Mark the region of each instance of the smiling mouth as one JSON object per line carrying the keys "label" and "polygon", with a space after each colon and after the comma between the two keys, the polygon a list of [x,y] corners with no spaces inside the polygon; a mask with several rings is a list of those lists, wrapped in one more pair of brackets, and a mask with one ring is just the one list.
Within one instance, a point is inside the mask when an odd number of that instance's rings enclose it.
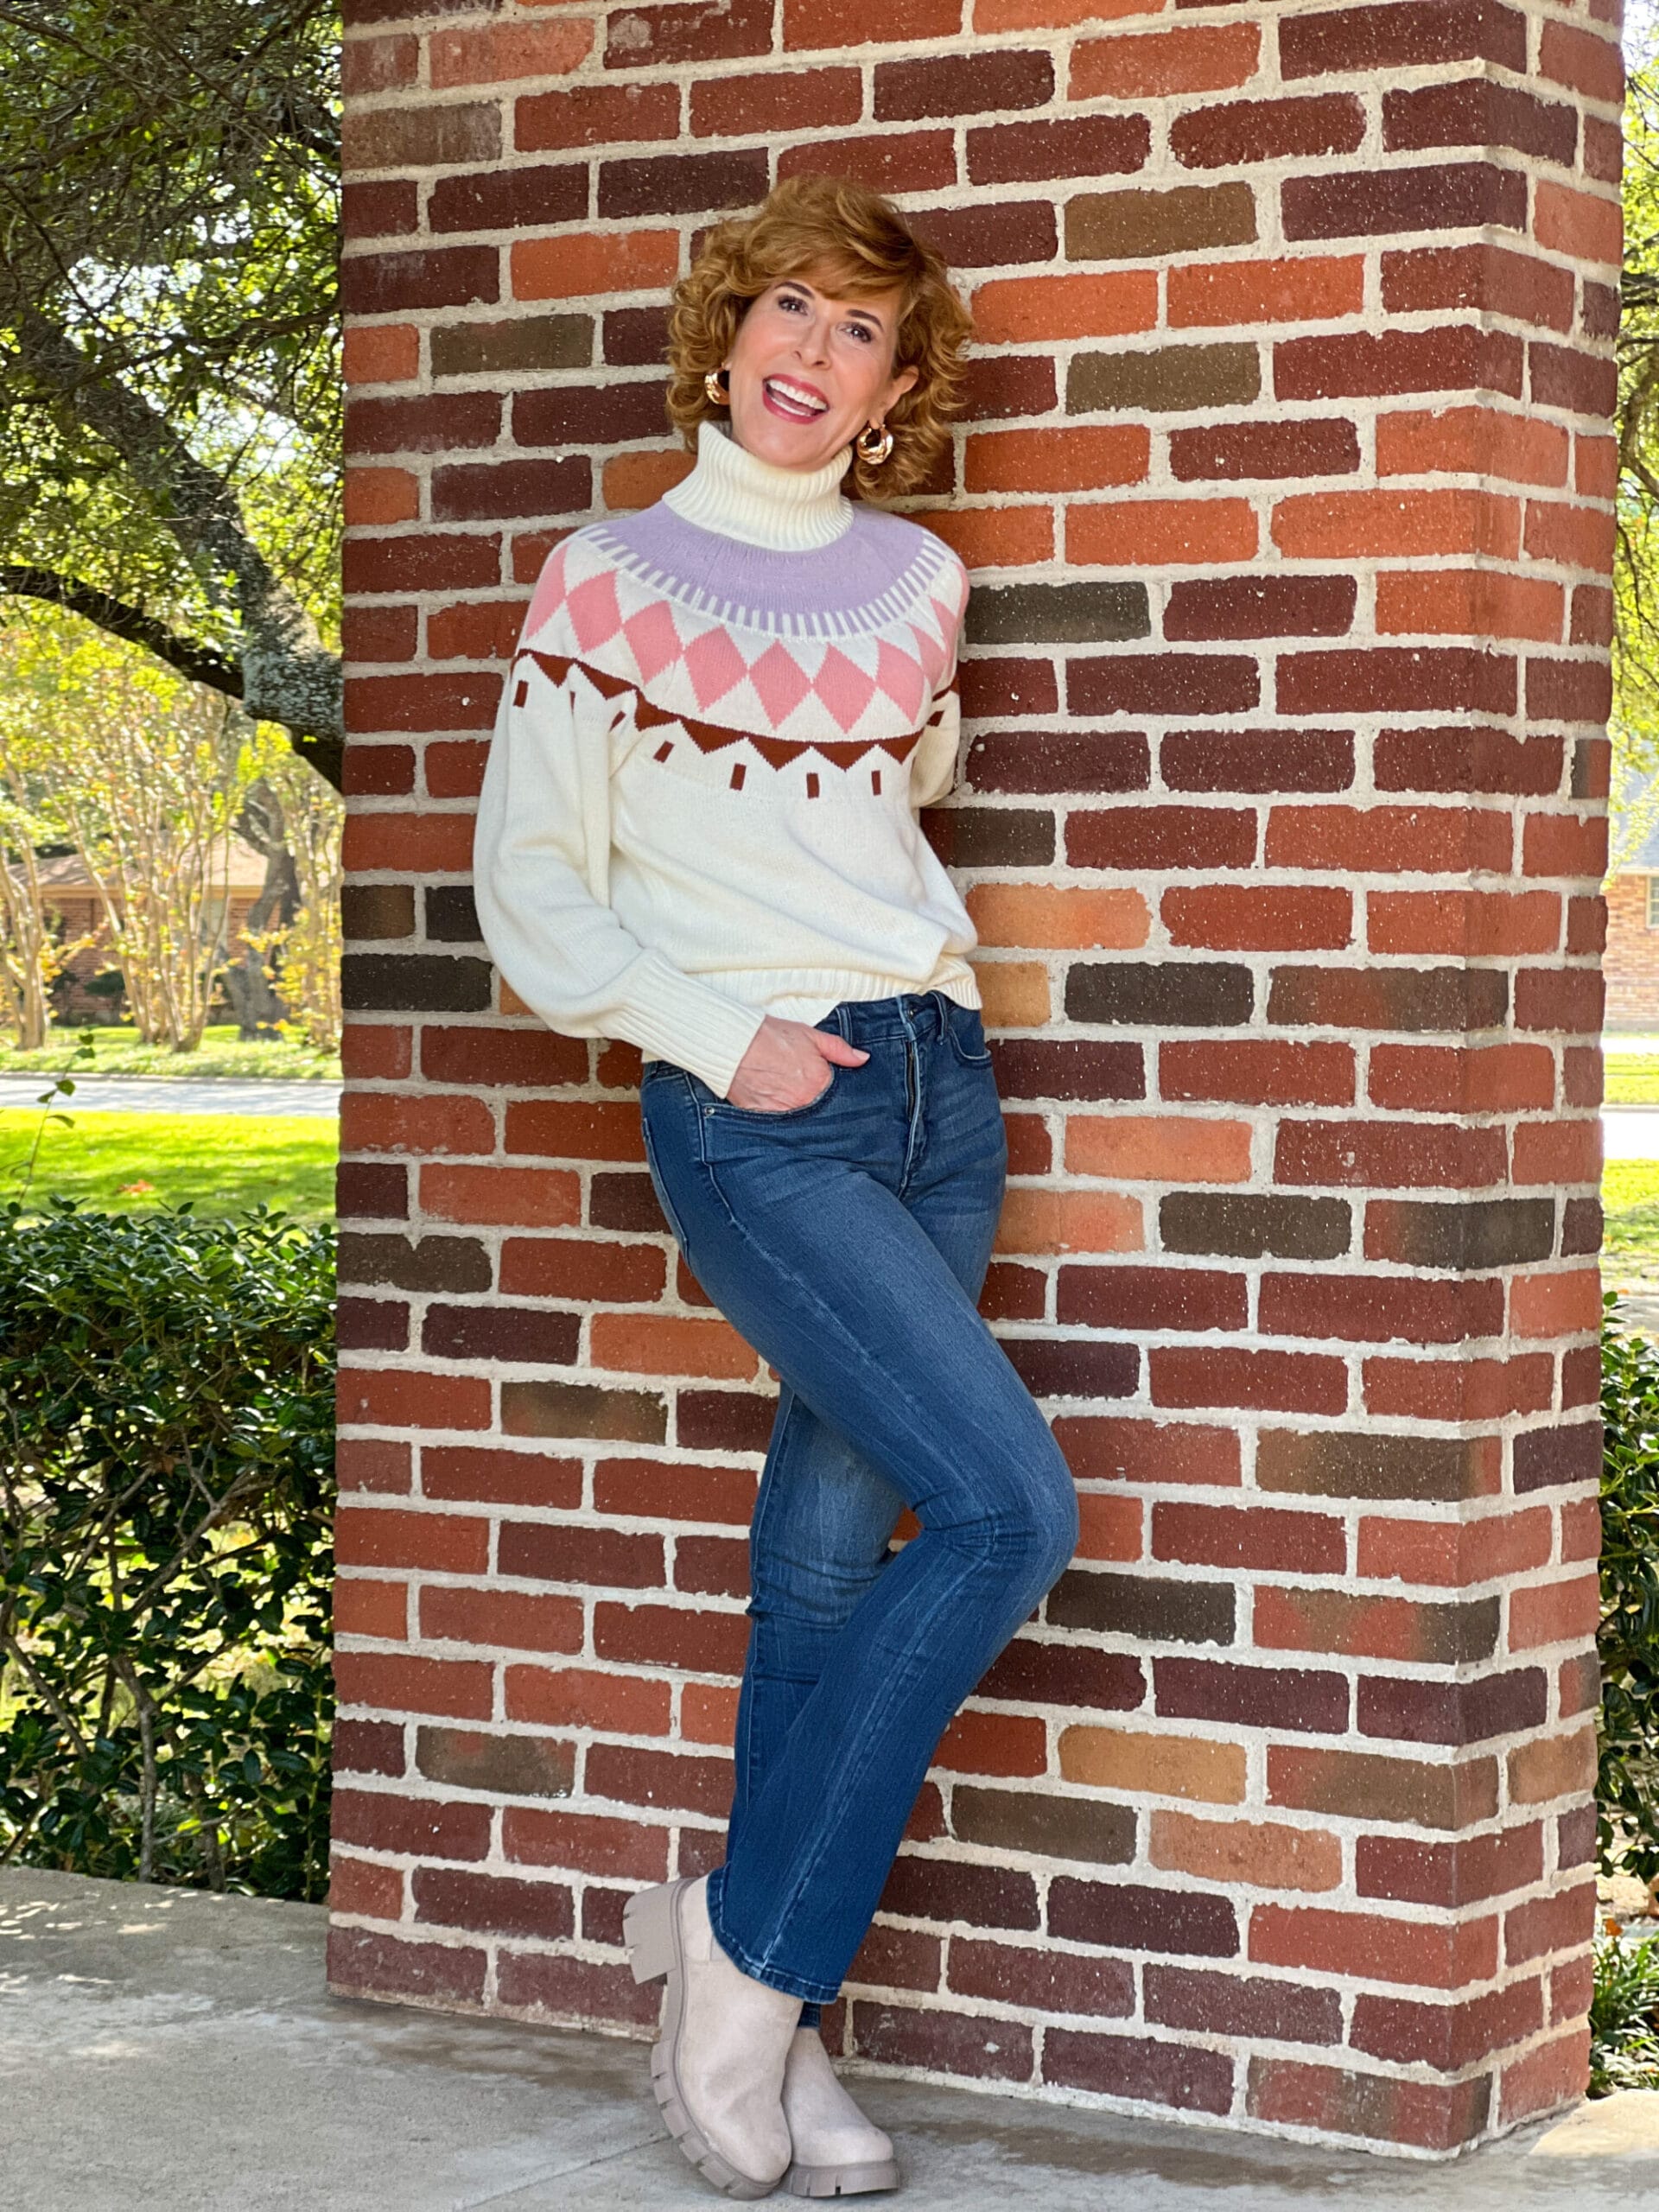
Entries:
{"label": "smiling mouth", "polygon": [[804,423],[816,419],[828,410],[828,402],[809,390],[787,379],[772,378],[763,380],[762,391],[766,399],[773,410],[791,420]]}

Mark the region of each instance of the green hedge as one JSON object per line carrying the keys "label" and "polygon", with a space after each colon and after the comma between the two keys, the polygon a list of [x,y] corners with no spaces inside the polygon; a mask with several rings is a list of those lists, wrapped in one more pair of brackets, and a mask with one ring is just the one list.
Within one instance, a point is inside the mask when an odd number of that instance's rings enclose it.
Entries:
{"label": "green hedge", "polygon": [[1603,1681],[1600,1725],[1599,1843],[1604,1869],[1617,1859],[1623,1870],[1649,1882],[1659,1876],[1659,1346],[1620,1325],[1614,1298],[1608,1297],[1603,1335],[1602,1611],[1598,1639]]}
{"label": "green hedge", "polygon": [[147,1217],[84,1213],[60,1201],[44,1220],[24,1223],[16,1204],[0,1210],[0,1860],[312,1900],[326,1893],[331,1692],[327,1629],[333,1496],[334,1238],[260,1209],[233,1221],[196,1220],[188,1207]]}

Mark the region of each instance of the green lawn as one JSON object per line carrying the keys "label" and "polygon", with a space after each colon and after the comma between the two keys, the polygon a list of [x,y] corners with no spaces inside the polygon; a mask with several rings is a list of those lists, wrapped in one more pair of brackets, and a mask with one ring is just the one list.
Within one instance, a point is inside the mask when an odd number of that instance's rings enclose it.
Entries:
{"label": "green lawn", "polygon": [[1609,1054],[1605,1060],[1606,1103],[1611,1104],[1659,1104],[1659,1056]]}
{"label": "green lawn", "polygon": [[79,1073],[186,1077],[224,1076],[340,1079],[340,1058],[299,1043],[270,1041],[240,1044],[234,1024],[207,1027],[201,1046],[195,1052],[180,1053],[165,1047],[141,1044],[135,1027],[54,1028],[46,1046],[25,1053],[0,1040],[0,1075],[34,1072],[54,1073],[68,1070],[82,1038],[92,1039],[93,1055]]}
{"label": "green lawn", "polygon": [[1605,1212],[1605,1248],[1609,1255],[1659,1256],[1659,1161],[1617,1160],[1607,1163],[1603,1170],[1602,1195]]}
{"label": "green lawn", "polygon": [[[73,1112],[69,1122],[48,1122],[28,1202],[32,1211],[56,1194],[102,1211],[147,1211],[191,1198],[201,1216],[226,1216],[260,1202],[307,1221],[332,1218],[338,1135],[332,1118]],[[0,1197],[16,1197],[41,1116],[38,1110],[0,1110]]]}

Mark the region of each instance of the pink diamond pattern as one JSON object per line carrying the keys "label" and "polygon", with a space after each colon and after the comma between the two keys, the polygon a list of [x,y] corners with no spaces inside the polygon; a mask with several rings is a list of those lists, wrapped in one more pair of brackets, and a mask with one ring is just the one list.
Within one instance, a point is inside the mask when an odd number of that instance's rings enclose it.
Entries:
{"label": "pink diamond pattern", "polygon": [[685,649],[684,660],[698,703],[705,708],[733,689],[747,673],[747,663],[726,631],[710,627]]}
{"label": "pink diamond pattern", "polygon": [[906,624],[911,634],[916,639],[929,693],[938,685],[944,673],[944,651],[938,637],[912,624]]}
{"label": "pink diamond pattern", "polygon": [[874,678],[833,645],[826,652],[812,686],[842,730],[848,731],[857,721],[874,695],[876,687]]}
{"label": "pink diamond pattern", "polygon": [[545,563],[537,583],[524,624],[524,635],[526,640],[534,635],[562,601],[565,589],[566,550],[562,543]]}
{"label": "pink diamond pattern", "polygon": [[657,599],[629,618],[622,626],[642,682],[647,682],[680,656],[683,645],[668,602]]}
{"label": "pink diamond pattern", "polygon": [[749,677],[773,728],[779,728],[812,689],[810,680],[796,658],[780,644],[774,642],[749,669]]}
{"label": "pink diamond pattern", "polygon": [[892,700],[912,727],[918,719],[929,689],[921,665],[913,657],[883,639],[879,644],[875,681],[879,688]]}
{"label": "pink diamond pattern", "polygon": [[618,602],[614,572],[608,569],[579,584],[568,594],[566,606],[578,644],[583,652],[592,652],[609,641],[621,626],[621,618]]}

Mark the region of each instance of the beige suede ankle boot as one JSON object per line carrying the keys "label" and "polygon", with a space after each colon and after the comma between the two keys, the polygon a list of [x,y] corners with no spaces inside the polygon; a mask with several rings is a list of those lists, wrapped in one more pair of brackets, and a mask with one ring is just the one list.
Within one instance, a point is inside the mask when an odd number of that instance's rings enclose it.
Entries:
{"label": "beige suede ankle boot", "polygon": [[837,2078],[817,2028],[800,2027],[791,2038],[783,2087],[783,2107],[791,2140],[792,2160],[787,2173],[787,2187],[797,2196],[819,2198],[897,2189],[899,2178],[891,2139],[868,2120]]}
{"label": "beige suede ankle boot", "polygon": [[736,2199],[753,2199],[770,2194],[790,2164],[792,2146],[781,2102],[785,2072],[802,2001],[744,1974],[720,1948],[709,1922],[705,1877],[671,1882],[637,1894],[625,1910],[625,1932],[635,1980],[641,1983],[667,1977],[661,2032],[651,2056],[653,2088],[671,2132],[684,2155],[714,2185]]}

